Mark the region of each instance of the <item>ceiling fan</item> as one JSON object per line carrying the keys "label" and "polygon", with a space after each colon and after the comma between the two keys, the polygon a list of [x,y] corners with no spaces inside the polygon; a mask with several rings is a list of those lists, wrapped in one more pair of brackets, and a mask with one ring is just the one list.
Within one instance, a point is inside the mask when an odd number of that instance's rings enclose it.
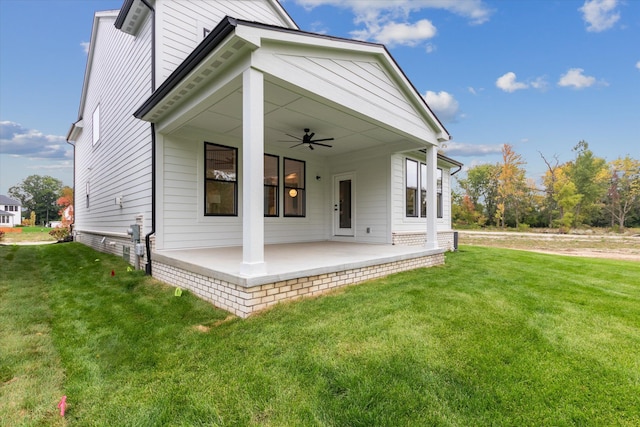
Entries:
{"label": "ceiling fan", "polygon": [[313,145],[317,145],[331,148],[332,145],[321,143],[325,141],[331,141],[335,139],[333,138],[313,139],[315,135],[313,132],[309,135],[310,129],[308,128],[304,128],[305,135],[301,138],[290,134],[286,134],[286,135],[295,139],[297,141],[290,141],[295,142],[301,141],[289,148],[293,148],[302,145],[306,145],[312,150],[314,149]]}

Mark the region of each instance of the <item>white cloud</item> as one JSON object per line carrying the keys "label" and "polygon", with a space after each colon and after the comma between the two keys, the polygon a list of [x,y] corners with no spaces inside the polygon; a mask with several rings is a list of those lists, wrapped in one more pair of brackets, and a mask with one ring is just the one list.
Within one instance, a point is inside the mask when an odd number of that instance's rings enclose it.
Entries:
{"label": "white cloud", "polygon": [[638,61],[635,66],[636,66],[636,68],[640,70],[640,61]]}
{"label": "white cloud", "polygon": [[458,117],[459,109],[459,104],[452,95],[444,91],[437,92],[427,91],[424,97],[429,106],[440,120],[444,122],[455,122]]}
{"label": "white cloud", "polygon": [[80,45],[83,49],[85,54],[88,54],[90,45],[90,42],[81,42]]}
{"label": "white cloud", "polygon": [[588,24],[587,31],[594,32],[600,32],[611,28],[620,19],[620,15],[617,11],[618,0],[586,0],[583,6],[579,9],[583,15],[583,20]]}
{"label": "white cloud", "polygon": [[24,128],[23,126],[17,123],[9,121],[0,121],[0,154],[6,154],[20,157],[63,160],[72,158],[72,152],[71,147],[67,144],[65,136],[46,135],[37,130]]}
{"label": "white cloud", "polygon": [[596,83],[595,77],[583,75],[584,70],[580,68],[573,68],[568,70],[565,74],[561,76],[560,80],[558,81],[558,85],[564,87],[572,87],[576,89],[580,89],[592,86]]}
{"label": "white cloud", "polygon": [[516,74],[513,72],[508,72],[503,75],[496,80],[496,86],[504,91],[511,93],[517,90],[526,89],[530,86],[525,83],[516,81]]}
{"label": "white cloud", "polygon": [[532,87],[539,90],[544,91],[549,88],[549,84],[547,81],[545,77],[538,77],[538,78],[530,83],[531,87]]}
{"label": "white cloud", "polygon": [[458,142],[450,142],[446,143],[446,147],[442,150],[449,156],[484,156],[502,153],[503,144],[488,145],[484,144],[473,144]]}
{"label": "white cloud", "polygon": [[469,19],[472,24],[481,24],[489,20],[492,11],[486,6],[482,0],[376,0],[372,1],[354,0],[293,0],[297,3],[309,10],[321,6],[332,6],[350,10],[354,15],[354,24],[364,27],[351,32],[351,36],[364,40],[371,40],[390,45],[396,44],[414,46],[435,36],[437,30],[431,21],[423,19],[413,23],[410,19],[411,14],[426,9],[442,9]]}
{"label": "white cloud", "polygon": [[433,43],[428,43],[425,48],[426,53],[430,54],[431,53],[435,52],[437,49],[436,45],[432,44]]}
{"label": "white cloud", "polygon": [[381,26],[373,25],[364,30],[353,31],[352,35],[359,39],[368,40],[372,40],[389,46],[398,45],[415,46],[420,42],[434,37],[437,31],[435,27],[429,20],[424,19],[412,24],[389,22]]}

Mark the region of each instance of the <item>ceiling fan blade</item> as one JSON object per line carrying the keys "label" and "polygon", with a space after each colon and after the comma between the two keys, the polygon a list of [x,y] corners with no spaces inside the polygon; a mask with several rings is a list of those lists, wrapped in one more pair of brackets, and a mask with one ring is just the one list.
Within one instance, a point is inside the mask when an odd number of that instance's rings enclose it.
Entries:
{"label": "ceiling fan blade", "polygon": [[304,144],[304,142],[300,142],[302,143],[299,143],[290,147],[290,148],[294,148],[296,147]]}
{"label": "ceiling fan blade", "polygon": [[309,140],[313,139],[313,138],[315,134],[313,131],[308,137]]}
{"label": "ceiling fan blade", "polygon": [[314,148],[311,144],[307,145],[309,146],[310,150],[314,150]]}
{"label": "ceiling fan blade", "polygon": [[315,142],[316,141],[311,141],[310,144],[314,144],[317,145],[331,148],[333,146],[331,145],[326,144]]}
{"label": "ceiling fan blade", "polygon": [[316,142],[327,141],[331,141],[335,139],[333,138],[326,138],[322,139],[319,139],[311,141],[309,141],[313,143]]}
{"label": "ceiling fan blade", "polygon": [[302,138],[300,138],[296,136],[286,133],[284,134],[292,138],[293,138],[298,141],[302,141]]}

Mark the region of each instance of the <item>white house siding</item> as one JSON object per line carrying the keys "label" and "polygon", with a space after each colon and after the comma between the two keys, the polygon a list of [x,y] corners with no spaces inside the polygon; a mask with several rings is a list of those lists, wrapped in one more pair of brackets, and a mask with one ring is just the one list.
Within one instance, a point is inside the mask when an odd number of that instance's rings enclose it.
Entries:
{"label": "white house siding", "polygon": [[[381,244],[390,243],[390,231],[388,223],[390,212],[389,187],[388,182],[390,174],[388,154],[380,152],[376,154],[345,156],[331,159],[331,168],[332,176],[347,173],[354,173],[355,184],[353,190],[355,194],[355,201],[353,221],[355,227],[353,241],[364,243],[376,243]],[[334,202],[330,199],[329,204]],[[330,184],[334,185],[332,179]],[[368,228],[370,232],[366,233]]]}
{"label": "white house siding", "polygon": [[[150,125],[134,118],[132,114],[151,93],[150,26],[149,20],[136,38],[118,31],[114,26],[115,16],[101,16],[96,22],[97,27],[92,44],[92,63],[88,64],[87,83],[83,108],[80,113],[83,118],[84,127],[76,142],[76,162],[75,187],[76,193],[75,216],[75,229],[82,236],[98,236],[105,235],[127,241],[126,232],[129,225],[135,223],[136,217],[143,215],[143,234],[151,231],[151,136]],[[92,116],[98,104],[100,109],[100,138],[96,145],[92,144]],[[116,197],[122,197],[122,207],[116,203]],[[89,193],[88,207],[86,193],[88,187]]]}
{"label": "white house siding", "polygon": [[[241,142],[211,135],[186,139],[169,136],[163,136],[160,179],[161,205],[159,212],[162,216],[157,223],[158,236],[156,242],[157,250],[170,249],[242,246],[242,151]],[[280,217],[265,217],[265,243],[270,244],[293,242],[322,241],[328,238],[326,224],[331,202],[326,202],[325,185],[329,180],[324,171],[323,162],[314,157],[306,150],[283,150],[277,147],[267,146],[264,153],[280,156],[281,174],[283,157],[306,161],[306,216],[302,218],[283,217],[282,202],[282,181],[280,185]],[[204,216],[204,141],[238,148],[238,217]],[[322,177],[317,181],[316,176]]]}
{"label": "white house siding", "polygon": [[[403,238],[393,238],[397,241],[410,241],[413,245],[419,239],[424,237],[417,237],[418,235],[426,233],[426,219],[406,217],[405,192],[406,192],[405,179],[405,159],[408,157],[423,163],[426,161],[425,157],[403,154],[396,154],[391,157],[392,183],[392,204],[393,208],[392,215],[392,233],[395,235],[403,235],[407,237]],[[439,239],[442,244],[446,239],[447,243],[452,238],[446,237],[440,238],[440,235],[447,236],[451,233],[451,198],[450,194],[451,182],[450,169],[445,165],[438,162],[438,167],[443,169],[442,181],[443,203],[443,217],[437,219]]]}
{"label": "white house siding", "polygon": [[183,61],[203,39],[203,27],[210,31],[226,16],[285,27],[289,25],[273,9],[266,0],[218,0],[214,1],[196,0],[158,0],[156,5],[157,23],[157,37],[162,42],[157,46],[158,84],[162,83]]}

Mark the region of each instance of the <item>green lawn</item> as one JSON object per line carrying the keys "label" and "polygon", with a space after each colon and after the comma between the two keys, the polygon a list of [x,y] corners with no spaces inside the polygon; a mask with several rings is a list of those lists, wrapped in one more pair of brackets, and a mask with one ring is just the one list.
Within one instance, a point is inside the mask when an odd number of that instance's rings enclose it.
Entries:
{"label": "green lawn", "polygon": [[[74,243],[52,245],[0,247],[0,425],[192,425],[461,426],[504,425],[515,426],[640,425],[640,267],[638,263],[563,257],[489,248],[467,247],[447,256],[446,266],[403,273],[318,298],[283,304],[247,320],[236,319],[185,292],[181,297],[138,272],[127,272],[123,261]],[[62,421],[56,406],[62,395],[68,395],[67,415]]]}

